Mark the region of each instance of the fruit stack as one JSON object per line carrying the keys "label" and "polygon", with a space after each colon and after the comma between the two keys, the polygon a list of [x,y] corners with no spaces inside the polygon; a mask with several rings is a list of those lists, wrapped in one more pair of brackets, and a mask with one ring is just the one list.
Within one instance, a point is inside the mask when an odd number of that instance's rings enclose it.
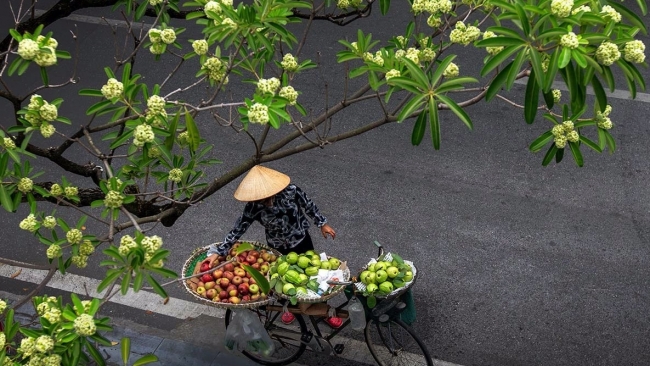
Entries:
{"label": "fruit stack", "polygon": [[411,286],[416,274],[416,269],[412,262],[403,260],[399,255],[389,253],[377,259],[372,259],[361,273],[358,278],[362,283],[356,283],[357,289],[361,290],[365,296],[371,296],[382,297],[391,296],[406,289]]}
{"label": "fruit stack", "polygon": [[299,299],[302,301],[308,299],[316,300],[331,293],[335,290],[335,286],[331,286],[327,284],[327,280],[344,281],[348,280],[349,276],[349,271],[345,265],[338,259],[334,257],[328,256],[324,253],[318,254],[311,250],[301,254],[293,252],[280,256],[270,269],[270,285],[277,295],[281,297],[288,298],[294,303]]}
{"label": "fruit stack", "polygon": [[[257,282],[260,276],[265,277],[273,263],[277,260],[277,255],[264,249],[256,248],[238,253],[238,243],[236,243],[227,256],[219,256],[213,263],[211,267],[208,261],[202,261],[198,273],[209,272],[199,277],[199,281],[188,281],[188,285],[195,294],[216,303],[235,304],[255,302],[267,299],[268,294],[264,294]],[[246,271],[245,266],[255,269]]]}

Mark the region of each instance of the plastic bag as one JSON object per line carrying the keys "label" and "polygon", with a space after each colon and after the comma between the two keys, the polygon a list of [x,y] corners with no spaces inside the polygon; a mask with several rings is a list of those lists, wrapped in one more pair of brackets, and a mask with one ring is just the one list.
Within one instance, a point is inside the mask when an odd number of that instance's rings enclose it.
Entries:
{"label": "plastic bag", "polygon": [[274,352],[274,345],[271,339],[260,320],[253,312],[246,310],[236,310],[232,312],[232,320],[227,328],[224,341],[224,345],[227,350],[234,353],[244,351],[258,355],[269,356]]}

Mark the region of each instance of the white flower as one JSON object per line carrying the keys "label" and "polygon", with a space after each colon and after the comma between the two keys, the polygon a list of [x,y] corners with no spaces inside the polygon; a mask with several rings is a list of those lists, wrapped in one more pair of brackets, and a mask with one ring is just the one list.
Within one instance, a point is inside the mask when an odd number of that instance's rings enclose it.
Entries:
{"label": "white flower", "polygon": [[150,41],[155,44],[159,43],[162,41],[161,36],[161,32],[160,30],[155,28],[151,28],[150,30],[149,28],[148,34]]}
{"label": "white flower", "polygon": [[398,77],[402,75],[401,74],[400,71],[395,69],[390,69],[385,75],[386,80],[388,80],[394,77]]}
{"label": "white flower", "polygon": [[413,63],[418,64],[420,63],[419,56],[419,51],[415,48],[412,47],[407,49],[405,57],[412,61]]}
{"label": "white flower", "polygon": [[155,135],[153,129],[150,125],[143,124],[136,126],[134,133],[134,139],[133,143],[137,146],[142,146],[146,143],[154,141]]}
{"label": "white flower", "polygon": [[223,80],[226,75],[226,66],[219,58],[215,57],[210,57],[212,58],[208,58],[202,66],[202,69],[206,70],[209,78],[211,80],[214,82],[219,82]]}
{"label": "white flower", "polygon": [[59,196],[63,194],[63,190],[59,184],[55,183],[51,186],[50,190],[50,194],[51,194],[54,196]]}
{"label": "white flower", "polygon": [[56,49],[58,47],[58,43],[55,39],[51,37],[45,42],[46,38],[45,36],[41,35],[40,34],[37,38],[37,43],[39,43],[39,45],[50,47],[54,49]]}
{"label": "white flower", "polygon": [[[44,366],[60,366],[62,361],[62,357],[60,355],[56,354],[52,354],[44,358],[43,361]],[[157,1],[155,0],[150,0],[150,2],[153,1]],[[161,0],[156,0],[159,1],[163,1]]]}
{"label": "white flower", "polygon": [[[0,299],[0,314],[1,314],[6,310],[7,306],[6,302],[4,300]],[[1,350],[3,348],[1,347],[0,347]]]}
{"label": "white flower", "polygon": [[451,62],[446,68],[443,73],[443,76],[447,78],[451,78],[456,77],[459,75],[459,68],[455,63]]}
{"label": "white flower", "polygon": [[[500,46],[496,47],[486,47],[486,51],[491,55],[495,55],[502,51],[504,48],[503,46]],[[487,31],[483,33],[483,39],[487,39],[497,37],[496,33],[489,31]]]}
{"label": "white flower", "polygon": [[40,352],[41,353],[46,353],[52,350],[54,346],[54,340],[49,336],[45,335],[41,335],[36,339],[35,346],[36,351]]}
{"label": "white flower", "polygon": [[281,61],[281,65],[283,69],[289,72],[292,72],[297,70],[298,66],[297,60],[295,58],[292,54],[288,53],[283,56],[283,60]]}
{"label": "white flower", "polygon": [[569,132],[574,130],[574,124],[572,121],[568,120],[566,122],[565,120],[562,124],[565,133],[569,133]]}
{"label": "white flower", "polygon": [[84,240],[80,246],[79,248],[79,252],[81,255],[85,255],[87,256],[93,254],[95,250],[94,246],[90,240]]}
{"label": "white flower", "polygon": [[[183,175],[183,174],[182,170],[177,168],[172,168],[169,173],[168,180],[178,183],[181,182]],[[143,241],[144,243],[144,238]]]}
{"label": "white flower", "polygon": [[618,48],[618,46],[611,42],[605,41],[600,45],[596,51],[595,55],[599,63],[606,66],[610,66],[620,58],[621,54]]}
{"label": "white flower", "polygon": [[81,336],[90,336],[96,333],[96,327],[92,316],[87,314],[81,314],[74,320],[73,325],[76,332]]}
{"label": "white flower", "polygon": [[24,177],[22,178],[21,178],[17,185],[17,189],[22,192],[25,193],[31,192],[33,188],[33,182],[30,178]]}
{"label": "white flower", "polygon": [[466,26],[462,21],[458,21],[455,26],[455,28],[450,34],[450,41],[453,43],[458,43],[466,46],[470,43],[476,40],[481,36],[481,32],[477,27],[473,26]]}
{"label": "white flower", "polygon": [[426,48],[420,49],[419,55],[419,59],[422,61],[427,62],[431,61],[435,58],[436,54],[434,50],[431,48]]}
{"label": "white flower", "polygon": [[61,310],[56,307],[51,307],[42,317],[49,321],[51,323],[56,323],[60,321],[61,319]]}
{"label": "white flower", "polygon": [[561,18],[568,17],[571,13],[574,4],[574,0],[552,0],[551,5],[551,13]]}
{"label": "white flower", "polygon": [[45,120],[50,122],[55,120],[58,116],[57,106],[45,102],[40,108],[39,112],[41,117]]}
{"label": "white flower", "polygon": [[149,0],[149,5],[154,6],[161,4],[164,1],[162,0]]}
{"label": "white flower", "polygon": [[577,142],[579,139],[579,134],[577,133],[578,132],[574,130],[567,133],[567,140],[573,142]]}
{"label": "white flower", "polygon": [[626,43],[624,49],[624,57],[626,61],[634,63],[643,63],[645,59],[645,53],[644,55],[645,47],[644,43],[640,40],[635,40]]}
{"label": "white flower", "polygon": [[564,134],[564,129],[562,125],[555,125],[552,129],[552,134],[556,137],[563,136]]}
{"label": "white flower", "polygon": [[288,100],[290,105],[295,105],[297,100],[298,94],[292,86],[286,86],[282,88],[281,88],[278,94],[279,96]]}
{"label": "white flower", "polygon": [[578,48],[579,44],[579,41],[577,35],[573,32],[568,32],[568,33],[562,36],[560,40],[560,45],[567,48],[573,49]]}
{"label": "white flower", "polygon": [[622,19],[622,18],[621,14],[617,12],[614,8],[609,5],[604,5],[601,10],[601,14],[606,18],[612,19],[611,20],[615,23],[619,23]]}
{"label": "white flower", "polygon": [[29,214],[27,217],[20,222],[19,227],[22,229],[33,233],[34,232],[39,229],[38,228],[38,224],[39,224],[34,215],[35,214]]}
{"label": "white flower", "polygon": [[87,258],[89,257],[82,255],[78,255],[76,256],[72,256],[71,258],[71,262],[76,266],[79,268],[85,268],[87,265]]}
{"label": "white flower", "polygon": [[30,337],[26,337],[21,340],[21,344],[19,349],[17,350],[20,352],[25,356],[30,356],[34,353],[35,349],[35,339]]}
{"label": "white flower", "polygon": [[69,186],[65,188],[64,191],[66,198],[71,198],[78,195],[78,189],[77,187]]}
{"label": "white flower", "polygon": [[153,43],[150,47],[149,49],[152,54],[157,55],[163,54],[166,48],[164,43]]}
{"label": "white flower", "polygon": [[162,240],[159,236],[153,235],[155,236],[147,237],[143,238],[141,242],[142,247],[144,248],[146,252],[151,254],[161,248],[162,244],[163,244]]}
{"label": "white flower", "polygon": [[556,136],[554,139],[555,144],[557,148],[563,149],[566,145],[567,141],[567,138],[564,136]]}
{"label": "white flower", "polygon": [[12,150],[16,148],[15,142],[9,137],[4,137],[3,140],[4,148],[7,150]]}
{"label": "white flower", "polygon": [[269,122],[268,107],[265,105],[260,103],[256,103],[249,107],[247,115],[250,122],[253,123],[265,124]]}
{"label": "white flower", "polygon": [[4,349],[6,344],[6,338],[4,333],[0,332],[0,349]]}
{"label": "white flower", "polygon": [[431,27],[432,28],[439,28],[442,23],[440,16],[432,15],[430,15],[427,19],[427,25]]}
{"label": "white flower", "polygon": [[208,44],[206,40],[196,40],[192,42],[192,47],[194,51],[197,55],[203,55],[207,53],[208,49]]}
{"label": "white flower", "polygon": [[123,83],[118,81],[114,78],[110,78],[105,85],[101,88],[101,92],[103,96],[107,99],[111,99],[116,98],[122,95],[123,91]]}
{"label": "white flower", "polygon": [[576,8],[572,10],[571,14],[574,15],[579,14],[577,13],[583,12],[587,13],[591,12],[591,10],[590,6],[586,5],[581,5]]}
{"label": "white flower", "polygon": [[275,94],[277,90],[280,86],[281,85],[280,80],[274,77],[273,77],[269,79],[260,79],[257,84],[257,89],[260,93],[265,94]]}
{"label": "white flower", "polygon": [[109,190],[109,191],[105,196],[104,201],[103,201],[105,206],[109,208],[114,209],[121,207],[123,202],[124,197],[120,192],[113,190]]}
{"label": "white flower", "polygon": [[42,123],[39,129],[41,134],[44,138],[48,138],[52,136],[55,133],[56,129],[53,125],[45,122],[43,123]]}
{"label": "white flower", "polygon": [[34,60],[36,64],[42,67],[47,67],[56,64],[57,60],[55,50],[51,47],[43,47],[36,56]]}
{"label": "white flower", "polygon": [[175,42],[176,38],[176,34],[173,28],[167,28],[163,30],[162,30],[160,36],[161,34],[161,40],[166,44],[171,44]]}
{"label": "white flower", "polygon": [[381,51],[377,51],[374,56],[372,61],[380,66],[383,66],[384,64],[384,60]]}
{"label": "white flower", "polygon": [[46,253],[47,257],[50,259],[54,259],[60,257],[62,254],[62,250],[60,246],[58,245],[50,245],[47,250]]}
{"label": "white flower", "polygon": [[82,232],[78,229],[74,228],[72,229],[71,229],[66,233],[66,237],[67,241],[71,244],[77,244],[81,242],[83,236]]}
{"label": "white flower", "polygon": [[19,56],[26,60],[30,60],[34,59],[39,52],[39,46],[37,42],[31,39],[25,38],[19,42],[17,51]]}
{"label": "white flower", "polygon": [[558,89],[553,89],[552,92],[553,99],[555,103],[558,103],[560,101],[562,94],[560,90]]}
{"label": "white flower", "polygon": [[209,11],[213,12],[217,14],[221,14],[222,13],[222,9],[220,4],[216,1],[209,1],[205,4],[204,9],[205,14],[206,12],[206,16],[208,11]]}

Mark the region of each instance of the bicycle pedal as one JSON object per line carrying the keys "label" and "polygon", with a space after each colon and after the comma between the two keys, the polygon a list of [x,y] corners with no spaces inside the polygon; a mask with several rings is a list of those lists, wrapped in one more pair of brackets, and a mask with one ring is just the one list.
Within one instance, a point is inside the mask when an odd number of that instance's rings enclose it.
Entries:
{"label": "bicycle pedal", "polygon": [[310,332],[306,333],[303,333],[301,336],[301,342],[304,344],[309,344],[311,341],[313,337],[313,334]]}
{"label": "bicycle pedal", "polygon": [[334,351],[336,354],[340,354],[344,351],[345,345],[343,344],[338,344],[334,345]]}

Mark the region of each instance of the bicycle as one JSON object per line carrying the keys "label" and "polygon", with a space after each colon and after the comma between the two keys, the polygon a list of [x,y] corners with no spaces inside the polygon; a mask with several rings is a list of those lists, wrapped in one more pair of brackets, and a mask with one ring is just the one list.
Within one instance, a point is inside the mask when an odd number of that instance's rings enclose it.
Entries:
{"label": "bicycle", "polygon": [[[347,320],[339,328],[335,329],[328,335],[324,335],[319,326],[328,317],[320,315],[309,315],[304,313],[299,306],[290,306],[285,299],[278,305],[267,305],[247,310],[255,312],[275,344],[275,352],[267,357],[243,351],[244,355],[258,364],[276,366],[286,365],[299,359],[308,347],[315,352],[326,354],[341,354],[344,349],[344,344],[332,344],[331,340],[351,323],[347,311],[342,309],[349,304],[349,299],[334,309],[336,316]],[[410,327],[400,319],[400,313],[407,307],[399,295],[394,298],[383,300],[366,313],[367,322],[364,331],[364,338],[372,356],[379,366],[406,365],[413,366],[422,365],[433,366],[433,362],[425,345]],[[286,309],[296,315],[294,323],[287,325],[278,320]],[[225,324],[227,329],[231,321],[233,314],[232,309],[227,309],[225,316]],[[330,284],[337,285],[353,286],[353,282],[330,282]],[[304,316],[309,319],[313,331],[307,327]],[[383,253],[383,248],[378,243],[380,257]],[[324,304],[328,310],[330,305]]]}

